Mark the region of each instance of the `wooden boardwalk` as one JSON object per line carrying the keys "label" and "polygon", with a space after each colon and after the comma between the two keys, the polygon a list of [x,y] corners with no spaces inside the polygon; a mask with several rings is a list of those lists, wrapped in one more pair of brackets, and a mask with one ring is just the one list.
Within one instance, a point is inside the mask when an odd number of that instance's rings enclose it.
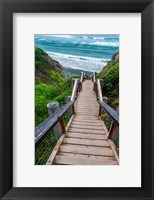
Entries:
{"label": "wooden boardwalk", "polygon": [[75,104],[75,115],[72,116],[69,126],[66,133],[61,136],[47,162],[47,165],[56,164],[63,165],[118,165],[118,157],[115,151],[114,146],[108,138],[108,131],[103,121],[98,117],[99,111],[99,105],[96,98],[96,94],[93,89],[94,85],[91,80],[85,80],[82,85],[82,90],[79,95]]}

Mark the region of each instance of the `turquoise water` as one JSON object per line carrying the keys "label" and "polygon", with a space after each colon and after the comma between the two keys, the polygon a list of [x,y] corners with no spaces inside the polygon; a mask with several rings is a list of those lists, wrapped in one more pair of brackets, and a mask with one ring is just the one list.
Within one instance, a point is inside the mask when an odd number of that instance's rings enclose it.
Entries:
{"label": "turquoise water", "polygon": [[102,70],[102,69],[106,64],[119,49],[119,35],[42,35],[36,34],[35,37],[35,46],[40,48],[47,52],[52,58],[60,62],[64,67],[69,68],[79,69],[89,71],[94,71],[98,72]]}

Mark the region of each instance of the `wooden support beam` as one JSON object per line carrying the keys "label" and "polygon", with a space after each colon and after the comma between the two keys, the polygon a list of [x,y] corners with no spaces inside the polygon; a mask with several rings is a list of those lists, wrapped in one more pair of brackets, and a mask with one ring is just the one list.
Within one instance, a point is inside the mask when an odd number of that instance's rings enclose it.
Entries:
{"label": "wooden support beam", "polygon": [[[51,115],[59,110],[59,103],[57,102],[50,102],[52,103],[48,103],[47,105],[49,116],[51,116]],[[54,127],[53,129],[57,140],[58,140],[63,133],[63,130],[65,132],[63,127],[61,128],[62,123],[60,124],[61,123],[57,123]]]}
{"label": "wooden support beam", "polygon": [[[68,114],[70,118],[73,114],[72,106],[68,109]],[[67,104],[71,99],[71,96],[66,96],[66,100]]]}
{"label": "wooden support beam", "polygon": [[72,101],[77,97],[77,93],[78,83],[78,79],[75,79],[75,82],[74,79],[72,79],[72,82],[74,82],[73,91],[72,92],[71,101]]}
{"label": "wooden support beam", "polygon": [[99,101],[102,102],[103,101],[102,92],[101,85],[100,84],[100,80],[98,78],[97,83],[97,88]]}

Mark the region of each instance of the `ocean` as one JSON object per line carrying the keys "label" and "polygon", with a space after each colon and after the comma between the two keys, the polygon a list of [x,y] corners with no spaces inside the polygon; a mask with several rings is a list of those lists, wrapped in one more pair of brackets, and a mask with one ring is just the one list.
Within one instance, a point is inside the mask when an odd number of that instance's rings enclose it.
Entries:
{"label": "ocean", "polygon": [[119,35],[48,35],[50,34],[46,35],[35,34],[35,46],[40,48],[44,50],[50,56],[54,59],[56,60],[66,68],[70,68],[88,71],[96,72],[100,72],[107,63],[107,62],[111,60],[113,55],[117,52],[119,51]]}

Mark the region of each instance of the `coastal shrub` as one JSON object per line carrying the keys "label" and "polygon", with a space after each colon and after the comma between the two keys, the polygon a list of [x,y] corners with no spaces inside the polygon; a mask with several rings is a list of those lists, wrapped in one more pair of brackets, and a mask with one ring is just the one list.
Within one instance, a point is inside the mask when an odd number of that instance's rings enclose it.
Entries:
{"label": "coastal shrub", "polygon": [[[42,83],[38,85],[35,86],[35,126],[36,126],[45,120],[48,116],[47,103],[48,103],[52,101],[57,101],[61,108],[65,103],[66,105],[66,96],[71,95],[72,91],[71,80],[71,78],[67,79],[69,80],[63,81],[63,86],[59,86],[58,84],[54,85],[49,85]],[[59,83],[61,83],[60,81]]]}

